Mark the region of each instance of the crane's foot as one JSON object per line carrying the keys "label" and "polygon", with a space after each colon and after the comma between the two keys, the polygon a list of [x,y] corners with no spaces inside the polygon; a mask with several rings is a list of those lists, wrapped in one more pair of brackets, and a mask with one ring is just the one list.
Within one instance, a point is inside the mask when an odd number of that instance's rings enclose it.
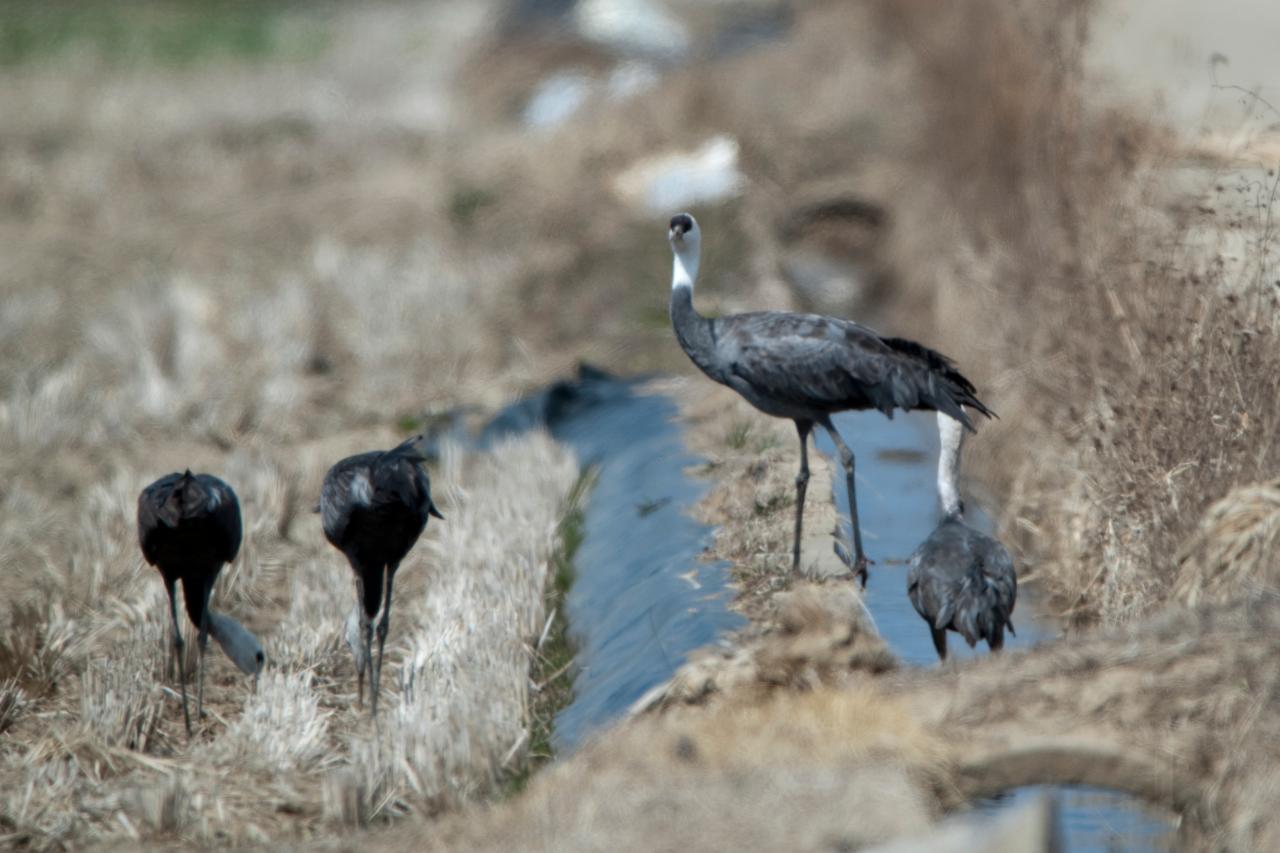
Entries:
{"label": "crane's foot", "polygon": [[859,553],[856,558],[851,557],[848,551],[840,541],[836,540],[833,546],[836,555],[850,570],[860,582],[861,588],[865,590],[869,575],[869,567],[874,564],[864,554]]}

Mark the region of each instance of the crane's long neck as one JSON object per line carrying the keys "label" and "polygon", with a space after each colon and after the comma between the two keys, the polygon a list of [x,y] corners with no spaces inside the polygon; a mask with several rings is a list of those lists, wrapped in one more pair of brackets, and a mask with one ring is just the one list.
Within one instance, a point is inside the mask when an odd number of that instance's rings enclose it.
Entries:
{"label": "crane's long neck", "polygon": [[254,635],[233,618],[209,608],[208,613],[208,623],[209,633],[218,643],[225,653],[243,673],[254,676],[260,672],[265,662],[265,656],[261,645]]}
{"label": "crane's long neck", "polygon": [[678,340],[682,348],[696,365],[715,380],[720,381],[714,366],[715,337],[711,320],[698,314],[692,303],[694,284],[699,268],[699,255],[696,247],[687,247],[675,251],[674,255],[670,311],[672,323]]}
{"label": "crane's long neck", "polygon": [[963,441],[964,427],[960,422],[940,411],[937,416],[940,440],[940,451],[938,469],[938,493],[944,515],[949,518],[959,518],[963,513],[963,507],[958,486],[959,462],[961,446]]}

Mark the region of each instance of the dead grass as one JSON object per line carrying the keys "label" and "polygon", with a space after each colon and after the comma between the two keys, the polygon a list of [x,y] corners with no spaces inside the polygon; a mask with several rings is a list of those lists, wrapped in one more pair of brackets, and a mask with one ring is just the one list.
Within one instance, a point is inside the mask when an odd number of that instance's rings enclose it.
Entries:
{"label": "dead grass", "polygon": [[969,465],[1004,497],[1001,527],[1066,614],[1083,619],[1126,620],[1168,598],[1176,572],[1174,557],[1207,506],[1233,488],[1272,477],[1277,464],[1273,430],[1280,422],[1274,279],[1267,178],[1258,173],[1247,201],[1267,201],[1262,210],[1230,200],[1235,181],[1203,167],[1190,182],[1213,198],[1189,197],[1177,174],[1184,157],[1176,141],[1126,117],[1093,106],[1083,65],[1090,3],[1069,0],[1011,11],[994,2],[939,12],[929,3],[877,4],[878,22],[909,59],[918,114],[911,124],[911,186],[898,197],[889,249],[902,282],[893,311],[915,314],[918,332],[961,360],[1003,419],[972,444]]}
{"label": "dead grass", "polygon": [[633,704],[631,714],[639,714],[692,705],[702,706],[728,703],[743,707],[765,702],[775,695],[868,683],[866,677],[892,671],[899,665],[883,639],[876,632],[857,588],[847,581],[828,584],[801,584],[790,590],[777,592],[758,604],[752,624],[723,645],[700,649],[666,682],[656,686]]}
{"label": "dead grass", "polygon": [[1222,602],[1239,597],[1251,597],[1280,586],[1275,555],[1280,531],[1280,483],[1272,482],[1244,487],[1235,490],[1209,508],[1194,534],[1188,538],[1178,558],[1179,569],[1173,592],[1178,599],[1191,607],[1203,602]]}
{"label": "dead grass", "polygon": [[[383,714],[378,728],[354,706],[354,671],[339,638],[354,597],[345,562],[323,542],[312,515],[297,543],[281,540],[272,517],[248,524],[243,554],[220,582],[215,600],[259,630],[270,664],[255,694],[214,649],[210,652],[205,719],[191,744],[186,744],[175,690],[161,677],[168,638],[167,600],[156,575],[135,556],[132,526],[113,522],[132,511],[126,490],[84,519],[84,540],[93,542],[108,584],[94,599],[78,601],[79,619],[13,625],[6,642],[36,642],[36,653],[16,652],[28,667],[5,687],[1,703],[6,740],[0,755],[0,813],[6,841],[40,849],[113,840],[168,837],[188,843],[257,843],[436,810],[488,791],[528,741],[528,679],[532,650],[546,619],[542,604],[563,501],[578,477],[574,460],[544,437],[535,435],[471,458],[449,449],[436,476],[436,497],[449,519],[431,530],[402,568],[384,678]],[[235,478],[250,517],[270,508],[274,476],[269,468]],[[50,591],[51,607],[76,600],[80,573],[72,570]],[[84,555],[73,548],[73,567]]]}
{"label": "dead grass", "polygon": [[439,849],[589,850],[604,847],[621,850],[737,849],[750,850],[855,848],[930,824],[933,819],[927,785],[939,772],[944,748],[877,692],[821,692],[779,697],[758,707],[721,705],[709,713],[676,714],[639,721],[584,747],[574,758],[535,777],[525,795],[483,815],[444,820],[430,839],[397,830],[370,840],[383,850],[420,849],[425,842]]}

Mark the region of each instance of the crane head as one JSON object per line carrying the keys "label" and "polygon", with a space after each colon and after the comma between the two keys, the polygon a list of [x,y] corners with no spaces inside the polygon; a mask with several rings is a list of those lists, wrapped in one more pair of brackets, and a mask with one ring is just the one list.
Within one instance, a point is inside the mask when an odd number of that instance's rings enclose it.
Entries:
{"label": "crane head", "polygon": [[695,242],[700,235],[699,229],[696,221],[689,213],[680,213],[671,218],[669,226],[669,238],[674,246],[687,242]]}

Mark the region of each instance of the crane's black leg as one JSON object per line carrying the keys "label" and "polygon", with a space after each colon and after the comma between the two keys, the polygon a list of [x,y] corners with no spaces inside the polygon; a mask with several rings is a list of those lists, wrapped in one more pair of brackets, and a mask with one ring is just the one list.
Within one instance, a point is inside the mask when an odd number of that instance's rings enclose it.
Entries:
{"label": "crane's black leg", "polygon": [[197,698],[197,720],[203,719],[203,685],[205,673],[205,661],[208,637],[209,605],[214,579],[211,577],[205,580],[202,592],[203,604],[198,636],[198,675]]}
{"label": "crane's black leg", "polygon": [[856,497],[855,476],[855,458],[853,453],[845,443],[828,416],[820,422],[831,438],[839,453],[846,477],[846,486],[850,509],[851,524],[854,549],[853,563],[850,567],[859,578],[864,589],[868,578],[868,568],[871,563],[865,556],[862,545]]}
{"label": "crane's black leg", "polygon": [[947,641],[945,628],[941,630],[931,627],[932,640],[940,660],[945,662],[947,655]]}
{"label": "crane's black leg", "polygon": [[795,482],[796,486],[796,511],[794,535],[792,574],[798,576],[800,571],[801,545],[803,521],[803,512],[808,482],[810,477],[807,453],[807,446],[808,438],[813,426],[811,421],[797,419],[796,424],[800,445],[800,469]]}
{"label": "crane's black leg", "polygon": [[387,567],[386,571],[384,589],[384,600],[382,606],[382,616],[377,626],[378,656],[374,672],[372,700],[373,714],[376,716],[385,641],[389,631],[389,616],[392,599],[392,590],[394,575],[398,568],[398,564]]}
{"label": "crane's black leg", "polygon": [[168,593],[170,601],[173,630],[173,653],[177,660],[181,694],[183,706],[185,728],[189,738],[192,731],[187,700],[185,678],[184,644],[181,633],[179,608],[176,596],[176,580],[168,582]]}

